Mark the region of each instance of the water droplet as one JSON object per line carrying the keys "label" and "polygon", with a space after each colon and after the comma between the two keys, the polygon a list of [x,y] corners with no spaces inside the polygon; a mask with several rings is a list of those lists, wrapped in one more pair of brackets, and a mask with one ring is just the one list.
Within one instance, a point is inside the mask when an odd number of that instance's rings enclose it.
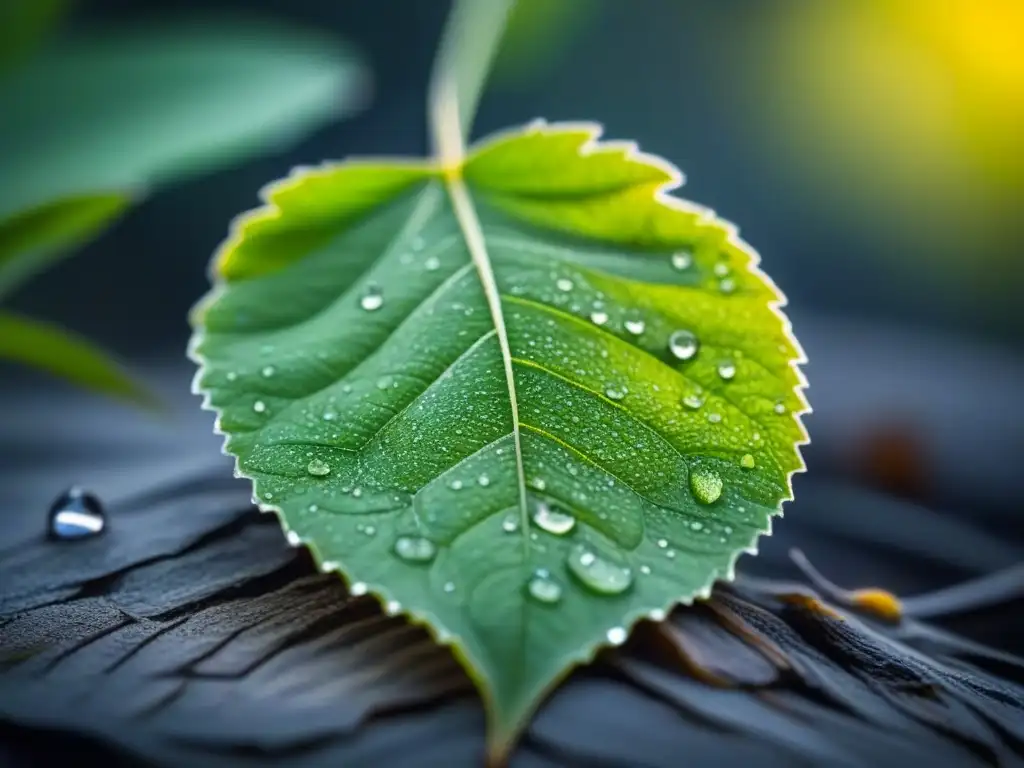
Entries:
{"label": "water droplet", "polygon": [[729,274],[730,270],[728,263],[724,262],[717,262],[713,268],[714,274],[719,277],[724,277]]}
{"label": "water droplet", "polygon": [[307,508],[310,513],[317,513],[319,510],[319,506],[315,503],[311,503]]}
{"label": "water droplet", "polygon": [[670,258],[671,264],[673,268],[680,271],[688,269],[692,266],[693,260],[691,252],[687,251],[679,251],[672,254]]}
{"label": "water droplet", "polygon": [[753,469],[756,465],[755,459],[752,455],[748,453],[743,455],[740,461],[741,468],[749,469]]}
{"label": "water droplet", "polygon": [[774,409],[773,409],[776,414],[781,415],[785,414],[787,409],[784,403],[780,402],[775,404]]}
{"label": "water droplet", "polygon": [[371,537],[375,536],[376,532],[375,526],[371,525],[367,525],[363,530],[363,532],[366,536]]}
{"label": "water droplet", "polygon": [[289,544],[294,547],[297,547],[301,545],[302,541],[299,535],[294,531],[289,530],[286,534],[286,539]]}
{"label": "water droplet", "polygon": [[562,588],[550,575],[546,569],[538,569],[531,578],[527,584],[527,588],[529,595],[539,602],[550,604],[556,603],[561,599],[562,593]]}
{"label": "water droplet", "polygon": [[265,494],[264,492],[264,499],[266,500],[270,500],[274,498],[274,494],[270,492],[266,492]]}
{"label": "water droplet", "polygon": [[394,386],[396,383],[393,377],[389,375],[383,375],[376,380],[376,387],[381,390],[385,390]]}
{"label": "water droplet", "polygon": [[731,361],[721,361],[717,367],[717,372],[720,378],[724,381],[730,381],[735,378],[737,371],[735,363]]}
{"label": "water droplet", "polygon": [[645,564],[640,566],[640,572],[644,575],[650,575],[651,573],[651,567]]}
{"label": "water droplet", "polygon": [[275,374],[276,370],[274,366],[268,365],[263,368],[261,372],[262,376],[266,378],[270,378]]}
{"label": "water droplet", "polygon": [[266,405],[262,400],[258,400],[253,403],[253,410],[257,413],[264,413],[266,410]]}
{"label": "water droplet", "polygon": [[330,474],[331,468],[329,464],[319,459],[312,459],[307,466],[307,472],[311,475],[317,477],[324,477]]}
{"label": "water droplet", "polygon": [[507,533],[513,533],[519,530],[519,518],[516,514],[510,513],[502,520],[502,529]]}
{"label": "water droplet", "polygon": [[703,529],[703,523],[699,521],[692,521],[690,525],[691,529],[695,531],[699,531]]}
{"label": "water droplet", "polygon": [[424,266],[427,271],[437,271],[440,267],[440,262],[439,258],[435,256],[431,256],[426,259],[424,263]]}
{"label": "water droplet", "polygon": [[712,412],[707,415],[707,420],[708,422],[716,424],[721,422],[722,418],[721,414]]}
{"label": "water droplet", "polygon": [[608,314],[602,311],[595,311],[590,314],[590,318],[593,323],[597,325],[601,326],[607,323],[609,318]]}
{"label": "water droplet", "polygon": [[349,588],[349,593],[353,596],[360,596],[365,595],[368,591],[368,584],[358,581],[352,583]]}
{"label": "water droplet", "polygon": [[613,627],[607,631],[606,636],[608,643],[615,646],[621,645],[626,641],[628,634],[626,630],[622,627]]}
{"label": "water droplet", "polygon": [[530,481],[530,485],[534,488],[540,491],[544,491],[546,488],[546,482],[543,478],[539,477],[535,477]]}
{"label": "water droplet", "polygon": [[669,340],[669,349],[672,355],[678,359],[683,361],[687,361],[691,359],[697,354],[699,347],[699,341],[695,334],[687,330],[677,330],[670,335]]}
{"label": "water droplet", "polygon": [[423,563],[431,561],[436,556],[436,546],[428,539],[422,537],[402,536],[395,541],[394,551],[404,561]]}
{"label": "water droplet", "polygon": [[617,401],[623,400],[628,393],[628,391],[625,387],[619,388],[612,386],[608,386],[605,390],[605,394],[610,400]]}
{"label": "water droplet", "polygon": [[702,407],[704,400],[700,395],[694,394],[690,394],[683,397],[682,402],[686,407],[692,410],[696,410]]}
{"label": "water droplet", "polygon": [[485,487],[489,486],[490,482],[489,476],[485,474],[481,474],[478,478],[478,483],[481,487]]}
{"label": "water droplet", "polygon": [[534,523],[543,530],[554,535],[560,536],[565,535],[572,531],[576,523],[576,519],[571,515],[552,507],[546,503],[542,502],[536,505],[532,518]]}
{"label": "water droplet", "polygon": [[384,304],[383,294],[381,288],[375,284],[371,284],[366,287],[360,300],[360,305],[363,310],[370,311],[374,311],[380,308]]}
{"label": "water droplet", "polygon": [[237,373],[233,371],[231,371],[226,374],[226,379],[230,382],[234,382],[237,378]]}
{"label": "water droplet", "polygon": [[596,593],[611,595],[621,594],[631,586],[633,579],[631,570],[599,556],[584,545],[580,544],[573,548],[566,561],[570,571],[587,587]]}
{"label": "water droplet", "polygon": [[719,289],[722,294],[732,294],[735,290],[735,281],[731,278],[723,278],[719,283]]}
{"label": "water droplet", "polygon": [[402,608],[401,603],[396,600],[390,600],[385,603],[384,608],[386,614],[393,616],[401,612]]}
{"label": "water droplet", "polygon": [[634,315],[624,321],[624,328],[630,333],[638,336],[642,334],[646,327],[645,321],[641,317]]}
{"label": "water droplet", "polygon": [[102,504],[96,496],[74,486],[59,496],[51,506],[48,516],[48,535],[54,540],[75,540],[88,538],[99,535],[104,530],[106,521]]}
{"label": "water droplet", "polygon": [[698,469],[690,473],[690,487],[697,500],[703,504],[712,504],[720,498],[723,487],[723,482],[721,478],[716,472],[705,469]]}
{"label": "water droplet", "polygon": [[464,484],[462,480],[454,479],[449,484],[449,488],[452,490],[457,491],[462,489]]}
{"label": "water droplet", "polygon": [[574,285],[572,281],[566,278],[561,278],[556,281],[556,286],[560,291],[567,292],[571,291],[573,289]]}
{"label": "water droplet", "polygon": [[324,412],[322,418],[326,421],[331,421],[335,419],[338,413],[329,410]]}
{"label": "water droplet", "polygon": [[443,586],[443,592],[450,594],[454,592],[457,586],[451,581],[447,581]]}
{"label": "water droplet", "polygon": [[362,490],[361,488],[357,486],[357,487],[353,488],[351,493],[353,497],[358,498],[362,496]]}

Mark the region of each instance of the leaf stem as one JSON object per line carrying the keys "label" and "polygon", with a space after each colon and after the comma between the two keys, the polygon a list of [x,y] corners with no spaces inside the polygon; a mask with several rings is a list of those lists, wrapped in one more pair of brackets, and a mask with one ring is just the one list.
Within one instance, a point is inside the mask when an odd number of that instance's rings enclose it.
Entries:
{"label": "leaf stem", "polygon": [[428,98],[429,121],[436,155],[448,174],[457,173],[464,157],[465,145],[470,135],[476,112],[486,79],[498,47],[506,22],[515,0],[454,0],[434,65]]}

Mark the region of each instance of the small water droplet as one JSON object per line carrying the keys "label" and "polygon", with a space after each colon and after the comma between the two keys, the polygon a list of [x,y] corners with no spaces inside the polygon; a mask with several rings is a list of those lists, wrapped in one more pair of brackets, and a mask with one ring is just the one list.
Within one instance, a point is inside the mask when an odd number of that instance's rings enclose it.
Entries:
{"label": "small water droplet", "polygon": [[707,415],[707,420],[708,422],[716,424],[721,422],[722,418],[721,414],[713,412]]}
{"label": "small water droplet", "polygon": [[699,531],[703,529],[703,523],[699,521],[693,521],[690,525],[691,529],[695,531]]}
{"label": "small water droplet", "polygon": [[263,368],[261,372],[262,376],[266,378],[270,378],[275,374],[276,370],[274,366],[268,365]]}
{"label": "small water droplet", "polygon": [[366,536],[371,537],[375,536],[376,532],[376,527],[372,525],[368,525],[364,527],[363,532]]}
{"label": "small water droplet", "polygon": [[309,504],[307,509],[311,513],[317,513],[319,510],[319,506],[315,503],[310,503],[312,504]]}
{"label": "small water droplet", "polygon": [[552,604],[556,603],[561,599],[562,593],[562,588],[550,575],[546,569],[538,569],[531,578],[527,585],[528,592],[531,597],[540,602],[548,604]]}
{"label": "small water droplet", "polygon": [[392,616],[396,615],[401,612],[402,608],[401,603],[396,600],[390,600],[385,603],[384,609],[386,614]]}
{"label": "small water droplet", "polygon": [[670,258],[671,264],[674,269],[681,271],[688,269],[692,266],[693,261],[692,252],[684,250],[673,253]]}
{"label": "small water droplet", "polygon": [[645,564],[640,566],[640,572],[644,575],[650,575],[651,573],[651,567]]}
{"label": "small water droplet", "polygon": [[724,262],[719,262],[714,265],[713,270],[714,274],[719,277],[724,277],[729,274],[730,270],[728,263]]}
{"label": "small water droplet", "polygon": [[574,285],[572,281],[566,278],[561,278],[556,281],[556,286],[560,291],[567,292],[571,291],[573,289]]}
{"label": "small water droplet", "polygon": [[436,554],[436,546],[428,539],[422,537],[402,536],[395,541],[394,551],[403,560],[410,562],[424,563],[433,560]]}
{"label": "small water droplet", "polygon": [[103,532],[106,522],[104,510],[98,497],[74,486],[59,496],[51,506],[48,516],[48,535],[53,540],[78,540],[96,536]]}
{"label": "small water droplet", "polygon": [[667,540],[663,538],[662,538],[657,541],[657,545],[658,547],[663,549],[667,548],[668,544]]}
{"label": "small water droplet", "polygon": [[462,489],[464,484],[462,480],[454,479],[449,484],[449,488],[452,490],[457,491]]}
{"label": "small water droplet", "polygon": [[593,323],[597,325],[601,326],[607,323],[609,318],[608,314],[602,311],[595,311],[590,314],[590,318]]}
{"label": "small water droplet", "polygon": [[307,466],[307,473],[316,477],[324,477],[330,474],[331,468],[329,464],[319,459],[312,459]]}
{"label": "small water droplet", "polygon": [[360,305],[363,310],[368,311],[374,311],[380,308],[384,304],[383,293],[380,287],[374,284],[371,284],[366,287],[360,300]]}
{"label": "small water droplet", "polygon": [[393,387],[396,383],[393,377],[389,375],[383,375],[376,380],[376,387],[380,390],[385,390]]}
{"label": "small water droplet", "polygon": [[785,404],[781,402],[775,404],[774,409],[773,409],[776,414],[781,415],[785,414],[787,410]]}
{"label": "small water droplet", "polygon": [[530,485],[534,488],[540,491],[544,491],[546,488],[546,482],[543,478],[539,477],[535,477],[530,481]]}
{"label": "small water droplet", "polygon": [[431,256],[426,259],[424,263],[424,266],[427,271],[437,271],[440,267],[440,262],[439,258],[435,256]]}
{"label": "small water droplet", "polygon": [[719,289],[722,294],[732,294],[735,290],[735,281],[731,278],[723,278],[719,283]]}
{"label": "small water droplet", "polygon": [[351,492],[352,496],[356,498],[358,498],[362,496],[362,490],[361,488],[357,486],[357,487],[353,488]]}
{"label": "small water droplet", "polygon": [[271,492],[265,492],[264,495],[264,499],[267,500],[271,500],[274,498],[274,494]]}
{"label": "small water droplet", "polygon": [[264,413],[266,410],[266,404],[261,400],[256,400],[253,404],[253,410],[257,413]]}
{"label": "small water droplet", "polygon": [[723,482],[720,476],[714,471],[705,469],[697,469],[690,473],[690,487],[697,500],[703,504],[712,504],[720,498],[723,487]]}
{"label": "small water droplet", "polygon": [[513,533],[519,530],[519,518],[516,514],[510,513],[502,520],[502,528],[505,533]]}
{"label": "small water droplet", "polygon": [[620,388],[612,386],[608,386],[605,390],[605,394],[610,400],[617,401],[623,400],[628,393],[628,390],[624,387]]}
{"label": "small water droplet", "polygon": [[639,316],[634,315],[624,321],[624,326],[627,331],[632,334],[638,336],[642,334],[646,327],[645,321]]}
{"label": "small water droplet", "polygon": [[490,477],[486,474],[481,474],[478,478],[477,482],[481,487],[485,487],[489,486],[490,482]]}
{"label": "small water droplet", "polygon": [[451,581],[447,581],[443,586],[443,592],[450,594],[454,592],[457,586]]}
{"label": "small water droplet", "polygon": [[294,531],[289,530],[286,534],[286,539],[289,544],[294,547],[297,547],[301,545],[302,541],[299,535]]}
{"label": "small water droplet", "polygon": [[626,630],[622,627],[613,627],[607,631],[606,636],[608,643],[614,646],[622,645],[626,641],[628,634]]}
{"label": "small water droplet", "polygon": [[735,378],[737,371],[735,363],[731,361],[721,361],[717,367],[717,372],[720,378],[724,381],[730,381]]}
{"label": "small water droplet", "polygon": [[631,586],[633,579],[630,569],[599,556],[581,543],[574,548],[568,556],[567,563],[569,569],[578,580],[591,590],[600,594],[614,595],[623,593]]}
{"label": "small water droplet", "polygon": [[752,455],[748,453],[743,455],[740,461],[740,465],[745,469],[753,469],[756,465],[755,459]]}
{"label": "small water droplet", "polygon": [[572,531],[576,523],[576,519],[571,515],[552,507],[546,503],[542,502],[536,505],[532,518],[534,523],[543,530],[554,535],[560,536],[565,535]]}
{"label": "small water droplet", "polygon": [[695,334],[687,330],[677,330],[670,335],[669,340],[669,349],[672,355],[678,359],[684,361],[690,360],[697,354],[699,347],[699,341]]}
{"label": "small water droplet", "polygon": [[698,410],[704,404],[704,400],[700,395],[694,394],[688,394],[682,398],[682,403],[688,408],[692,410]]}
{"label": "small water droplet", "polygon": [[338,413],[329,410],[324,412],[322,418],[326,421],[331,421],[335,419]]}
{"label": "small water droplet", "polygon": [[231,371],[226,374],[226,379],[230,382],[234,382],[237,378],[237,373],[233,371]]}
{"label": "small water droplet", "polygon": [[353,596],[360,596],[365,595],[368,591],[368,586],[365,582],[357,581],[351,584],[349,588],[349,593]]}

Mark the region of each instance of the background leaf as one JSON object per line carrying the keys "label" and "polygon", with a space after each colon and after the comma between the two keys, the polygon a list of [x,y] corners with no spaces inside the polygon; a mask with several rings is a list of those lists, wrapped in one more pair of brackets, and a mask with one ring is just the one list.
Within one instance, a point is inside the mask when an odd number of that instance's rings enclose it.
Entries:
{"label": "background leaf", "polygon": [[244,475],[253,479],[261,506],[279,512],[293,543],[307,542],[322,568],[346,573],[354,593],[377,591],[389,612],[404,610],[455,647],[489,703],[491,749],[502,752],[547,689],[603,643],[621,644],[633,622],[708,593],[715,578],[731,578],[737,554],[751,549],[790,494],[789,475],[803,467],[796,446],[804,441],[799,350],[775,307],[782,297],[754,266],[754,256],[730,227],[707,211],[660,195],[679,180],[676,170],[621,143],[595,144],[595,125],[537,125],[487,141],[470,156],[458,178],[413,164],[342,164],[300,174],[267,190],[269,206],[243,218],[217,261],[225,281],[197,311],[194,352],[203,367],[197,380]]}
{"label": "background leaf", "polygon": [[111,192],[82,195],[58,200],[12,216],[0,223],[0,301],[29,279],[69,252],[73,246],[86,242],[105,228],[131,205],[133,197],[126,193]]}
{"label": "background leaf", "polygon": [[352,111],[365,95],[366,72],[348,48],[329,37],[283,25],[237,19],[178,22],[95,33],[45,51],[0,82],[0,165],[4,170],[4,183],[0,189],[0,218],[58,199],[108,189],[136,188],[231,161],[244,154],[290,141],[305,129]]}
{"label": "background leaf", "polygon": [[0,312],[0,359],[26,364],[42,369],[89,389],[149,407],[157,407],[157,402],[142,384],[136,381],[109,355],[84,338],[52,324],[7,312]]}
{"label": "background leaf", "polygon": [[0,6],[0,75],[10,68],[18,64],[42,42],[65,15],[71,4],[70,0],[5,0]]}

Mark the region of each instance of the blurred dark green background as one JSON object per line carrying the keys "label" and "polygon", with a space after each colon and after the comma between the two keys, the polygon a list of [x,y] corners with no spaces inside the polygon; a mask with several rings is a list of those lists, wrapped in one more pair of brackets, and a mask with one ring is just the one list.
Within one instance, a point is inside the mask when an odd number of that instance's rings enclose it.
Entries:
{"label": "blurred dark green background", "polygon": [[[1020,245],[1024,229],[1024,6],[1016,0],[863,0],[814,4],[798,0],[523,0],[477,120],[478,135],[535,117],[601,120],[611,138],[629,138],[677,163],[689,177],[683,193],[735,223],[762,255],[765,269],[787,293],[795,314],[828,314],[952,332],[1019,348],[1024,332],[1019,296],[1024,279]],[[373,75],[371,101],[356,117],[331,123],[286,150],[161,190],[84,250],[36,280],[11,302],[18,309],[59,321],[126,355],[149,357],[183,351],[187,340],[186,310],[207,288],[206,266],[234,214],[255,205],[257,188],[299,164],[357,154],[425,152],[424,98],[430,64],[448,4],[431,0],[79,0],[51,42],[100,25],[213,11],[277,19],[337,36],[361,50]]]}

